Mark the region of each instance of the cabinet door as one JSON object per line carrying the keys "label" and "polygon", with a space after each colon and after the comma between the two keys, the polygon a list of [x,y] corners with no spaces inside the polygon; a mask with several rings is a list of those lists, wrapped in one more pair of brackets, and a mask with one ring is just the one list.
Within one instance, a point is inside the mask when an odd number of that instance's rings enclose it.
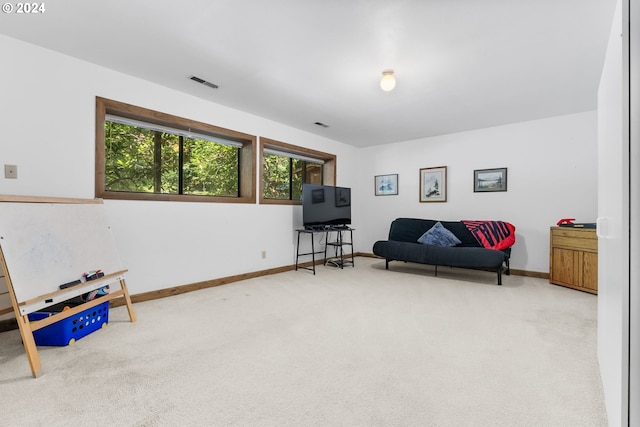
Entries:
{"label": "cabinet door", "polygon": [[584,252],[581,253],[582,257],[582,281],[581,286],[594,291],[597,291],[598,268],[598,257],[597,253]]}
{"label": "cabinet door", "polygon": [[552,268],[551,277],[553,283],[562,284],[575,285],[577,280],[575,267],[574,265],[574,261],[576,254],[573,250],[557,248],[553,248],[552,257]]}

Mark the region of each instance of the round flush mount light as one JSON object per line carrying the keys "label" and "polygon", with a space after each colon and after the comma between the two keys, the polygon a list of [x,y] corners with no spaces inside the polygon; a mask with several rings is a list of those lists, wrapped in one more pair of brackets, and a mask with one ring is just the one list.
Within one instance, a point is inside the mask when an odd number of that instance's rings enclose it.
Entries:
{"label": "round flush mount light", "polygon": [[390,69],[382,71],[382,77],[380,81],[380,86],[383,91],[388,92],[394,89],[396,82],[394,75],[394,71]]}

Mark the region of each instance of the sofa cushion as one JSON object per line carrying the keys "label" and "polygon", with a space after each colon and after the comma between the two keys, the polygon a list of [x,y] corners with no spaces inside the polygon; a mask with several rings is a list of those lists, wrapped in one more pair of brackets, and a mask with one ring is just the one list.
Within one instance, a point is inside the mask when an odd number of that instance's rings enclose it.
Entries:
{"label": "sofa cushion", "polygon": [[439,221],[407,218],[400,218],[393,221],[390,228],[388,240],[416,243],[419,238]]}
{"label": "sofa cushion", "polygon": [[481,247],[478,241],[473,235],[461,221],[441,221],[444,227],[453,233],[462,243],[457,246],[465,247]]}
{"label": "sofa cushion", "polygon": [[461,242],[453,233],[443,226],[441,222],[437,222],[436,224],[427,231],[417,240],[419,243],[440,246],[448,247],[455,246],[461,243]]}
{"label": "sofa cushion", "polygon": [[504,261],[508,258],[504,252],[495,250],[476,247],[439,247],[431,245],[425,245],[418,243],[413,243],[393,241],[378,241],[374,244],[373,253],[389,260],[395,260],[435,265],[468,268],[486,268],[497,269],[501,267]]}

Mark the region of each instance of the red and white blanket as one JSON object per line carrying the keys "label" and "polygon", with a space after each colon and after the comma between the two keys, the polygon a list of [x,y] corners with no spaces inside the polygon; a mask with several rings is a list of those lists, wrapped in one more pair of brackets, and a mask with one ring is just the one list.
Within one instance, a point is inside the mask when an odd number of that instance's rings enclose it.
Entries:
{"label": "red and white blanket", "polygon": [[512,246],[515,242],[515,226],[507,222],[499,221],[493,221],[483,220],[479,221],[463,220],[463,223],[476,239],[483,247],[498,250],[502,250]]}

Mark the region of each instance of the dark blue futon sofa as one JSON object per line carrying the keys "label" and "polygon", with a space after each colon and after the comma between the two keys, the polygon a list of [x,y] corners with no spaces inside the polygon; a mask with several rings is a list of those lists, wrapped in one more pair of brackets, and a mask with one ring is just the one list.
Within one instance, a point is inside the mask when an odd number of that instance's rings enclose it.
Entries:
{"label": "dark blue futon sofa", "polygon": [[[437,266],[445,266],[496,271],[497,275],[498,285],[502,285],[502,273],[510,275],[509,262],[511,251],[511,247],[500,250],[490,249],[483,246],[462,221],[440,221],[424,219],[404,218],[398,218],[392,222],[390,229],[388,240],[376,242],[373,247],[374,254],[386,259],[386,269],[389,269],[389,261],[400,261],[426,264],[436,266],[436,276],[437,274]],[[461,242],[454,246],[442,246],[419,243],[418,239],[439,222]]]}

